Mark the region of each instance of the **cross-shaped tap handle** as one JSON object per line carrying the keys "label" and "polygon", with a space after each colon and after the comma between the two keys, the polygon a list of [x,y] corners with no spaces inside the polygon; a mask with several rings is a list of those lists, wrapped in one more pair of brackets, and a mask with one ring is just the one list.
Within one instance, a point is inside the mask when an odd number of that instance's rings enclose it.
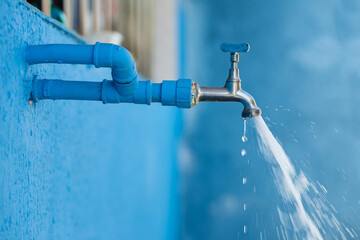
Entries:
{"label": "cross-shaped tap handle", "polygon": [[232,44],[226,43],[222,43],[220,47],[223,52],[230,52],[231,54],[230,59],[231,63],[231,67],[229,71],[229,76],[227,80],[227,82],[231,82],[236,81],[240,82],[239,70],[238,67],[239,57],[239,53],[241,52],[245,53],[249,51],[250,47],[248,43]]}
{"label": "cross-shaped tap handle", "polygon": [[226,43],[222,43],[220,47],[223,52],[230,52],[231,54],[231,59],[232,64],[231,68],[236,69],[238,68],[239,54],[241,52],[245,53],[249,51],[250,50],[250,46],[248,43],[232,44]]}
{"label": "cross-shaped tap handle", "polygon": [[248,43],[232,44],[226,43],[222,43],[220,47],[223,52],[239,53],[240,52],[246,53],[247,52],[250,50],[250,45]]}

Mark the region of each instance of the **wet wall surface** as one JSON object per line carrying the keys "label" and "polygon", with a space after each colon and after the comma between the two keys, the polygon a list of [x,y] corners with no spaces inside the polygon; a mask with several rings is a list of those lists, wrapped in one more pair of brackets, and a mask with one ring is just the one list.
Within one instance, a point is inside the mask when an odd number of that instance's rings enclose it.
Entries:
{"label": "wet wall surface", "polygon": [[5,0],[0,5],[0,193],[0,239],[171,239],[177,235],[178,217],[177,173],[176,162],[178,137],[181,130],[181,114],[177,109],[158,106],[122,105],[104,105],[99,102],[54,101],[43,101],[30,105],[28,101],[30,94],[32,77],[72,80],[101,81],[105,78],[111,79],[109,69],[96,69],[90,66],[60,65],[53,64],[32,66],[27,66],[24,61],[24,48],[28,44],[63,43],[82,44],[81,39],[66,31],[56,23],[50,21],[40,13],[31,9],[22,1]]}
{"label": "wet wall surface", "polygon": [[[360,85],[360,4],[355,1],[342,2],[336,1],[299,1],[293,2],[275,1],[196,1],[182,0],[183,14],[182,43],[183,47],[182,74],[205,86],[222,86],[226,80],[230,64],[229,54],[221,52],[219,47],[222,42],[249,42],[251,47],[249,54],[241,54],[239,65],[243,88],[254,96],[266,122],[275,136],[279,139],[296,168],[297,174],[304,173],[329,201],[327,206],[334,209],[341,226],[346,226],[350,232],[345,232],[345,239],[358,238],[360,231],[359,219],[360,213],[360,160],[360,129],[358,125],[360,113],[356,110],[360,102],[360,97],[357,93]],[[182,233],[184,239],[282,239],[278,208],[286,208],[277,194],[270,168],[259,151],[254,129],[248,120],[248,142],[242,143],[243,123],[241,116],[242,107],[238,104],[218,103],[200,103],[195,110],[186,114],[185,139],[183,143],[182,166],[184,183],[182,212],[183,222]],[[241,149],[248,151],[245,157],[241,156]],[[339,236],[325,236],[325,239],[332,239]],[[248,228],[244,234],[244,224]]]}

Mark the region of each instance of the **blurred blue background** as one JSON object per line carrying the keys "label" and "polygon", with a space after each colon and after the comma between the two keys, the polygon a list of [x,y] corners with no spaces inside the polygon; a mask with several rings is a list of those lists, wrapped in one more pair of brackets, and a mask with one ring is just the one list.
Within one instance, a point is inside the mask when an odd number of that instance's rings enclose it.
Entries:
{"label": "blurred blue background", "polygon": [[[29,105],[32,78],[35,74],[45,78],[100,81],[110,77],[110,71],[87,66],[51,65],[27,66],[22,58],[26,44],[63,43],[85,43],[84,39],[20,0],[15,1],[5,0],[0,6],[0,173],[0,239],[278,239],[282,238],[278,208],[286,209],[277,193],[270,167],[260,152],[252,120],[247,121],[247,143],[240,141],[243,134],[242,105],[235,103],[202,103],[187,111],[162,106],[114,105],[87,102],[47,101]],[[358,239],[360,234],[360,160],[360,130],[358,126],[360,97],[357,93],[360,88],[360,4],[356,1],[282,1],[188,0],[168,1],[154,0],[156,22],[167,24],[163,19],[171,18],[174,25],[157,25],[152,39],[142,38],[148,41],[154,41],[146,55],[137,54],[143,48],[131,45],[133,39],[125,34],[125,44],[136,56],[143,72],[156,81],[181,77],[189,78],[204,86],[222,86],[227,78],[230,54],[220,52],[221,42],[248,42],[251,47],[250,52],[241,55],[239,65],[243,88],[254,96],[266,122],[291,159],[298,173],[302,172],[324,194],[342,229],[348,228],[343,235],[325,235],[324,239]],[[145,62],[151,62],[154,68],[151,72]],[[248,153],[244,156],[240,155],[243,148]],[[172,11],[164,11],[164,4]],[[152,50],[153,58],[147,59]]]}
{"label": "blurred blue background", "polygon": [[[336,210],[339,221],[359,234],[360,200],[360,160],[360,129],[358,125],[360,114],[356,109],[360,102],[358,92],[360,87],[360,4],[356,1],[239,1],[223,0],[219,1],[183,0],[182,5],[182,76],[187,76],[204,86],[222,86],[227,77],[229,65],[229,55],[220,51],[219,46],[222,42],[249,42],[251,47],[249,52],[240,56],[239,65],[243,88],[254,96],[265,120],[273,133],[280,141],[298,171],[302,171],[320,190],[320,183],[327,189],[326,197]],[[190,151],[184,154],[183,213],[183,235],[185,239],[260,239],[260,231],[264,239],[278,239],[279,223],[277,208],[281,203],[274,186],[270,168],[259,152],[255,132],[252,126],[247,136],[250,142],[242,143],[243,123],[241,116],[242,105],[225,103],[201,103],[185,114],[185,126],[183,144]],[[341,238],[341,235],[327,235],[325,239]],[[243,158],[240,153],[243,148],[248,152]],[[241,208],[245,202],[247,206],[246,212]],[[249,229],[244,235],[243,225]],[[346,233],[347,240],[353,238]],[[243,178],[248,180],[243,186]]]}

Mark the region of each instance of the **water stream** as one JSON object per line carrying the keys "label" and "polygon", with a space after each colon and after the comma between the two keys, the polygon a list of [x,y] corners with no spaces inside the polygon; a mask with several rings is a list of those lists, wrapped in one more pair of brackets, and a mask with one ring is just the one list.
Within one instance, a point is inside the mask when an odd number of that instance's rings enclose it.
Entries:
{"label": "water stream", "polygon": [[273,180],[283,205],[277,207],[278,216],[282,225],[282,231],[278,234],[280,239],[348,239],[347,236],[351,238],[358,237],[353,229],[349,229],[336,218],[336,210],[327,200],[323,191],[317,189],[315,184],[310,181],[301,170],[297,172],[290,159],[286,154],[281,146],[269,129],[262,117],[253,118],[258,136],[258,141],[261,153],[264,155],[272,171]]}

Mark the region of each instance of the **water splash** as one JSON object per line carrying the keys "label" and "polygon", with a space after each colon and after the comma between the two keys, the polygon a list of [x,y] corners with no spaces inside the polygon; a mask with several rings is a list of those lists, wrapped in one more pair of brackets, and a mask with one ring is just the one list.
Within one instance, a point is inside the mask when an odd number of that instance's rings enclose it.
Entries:
{"label": "water splash", "polygon": [[328,203],[324,194],[317,190],[316,186],[307,179],[302,171],[297,174],[295,169],[290,160],[279,143],[272,134],[262,117],[254,117],[255,125],[257,131],[260,150],[264,155],[267,161],[270,163],[277,189],[283,199],[284,205],[291,204],[293,208],[286,208],[295,210],[284,212],[278,207],[278,214],[281,222],[285,229],[293,229],[296,238],[304,239],[323,239],[327,236],[338,236],[342,239],[347,239],[344,233],[345,225],[340,223],[333,213],[335,210],[332,205]]}

